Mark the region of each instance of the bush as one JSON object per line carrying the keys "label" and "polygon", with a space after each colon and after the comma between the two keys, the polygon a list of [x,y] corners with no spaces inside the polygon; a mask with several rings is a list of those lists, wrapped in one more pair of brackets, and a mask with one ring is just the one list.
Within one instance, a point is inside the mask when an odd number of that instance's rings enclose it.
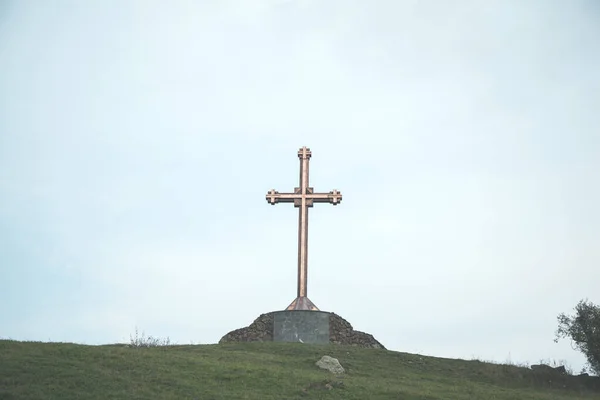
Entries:
{"label": "bush", "polygon": [[151,336],[146,337],[143,331],[140,335],[136,327],[135,332],[135,336],[130,336],[130,340],[129,347],[139,348],[146,347],[152,347],[167,346],[171,345],[169,337],[165,338],[159,338]]}
{"label": "bush", "polygon": [[591,372],[600,376],[600,306],[593,304],[586,299],[579,302],[575,308],[575,315],[572,316],[561,313],[558,317],[558,328],[555,334],[555,342],[563,338],[569,338],[578,350],[582,352],[586,358]]}

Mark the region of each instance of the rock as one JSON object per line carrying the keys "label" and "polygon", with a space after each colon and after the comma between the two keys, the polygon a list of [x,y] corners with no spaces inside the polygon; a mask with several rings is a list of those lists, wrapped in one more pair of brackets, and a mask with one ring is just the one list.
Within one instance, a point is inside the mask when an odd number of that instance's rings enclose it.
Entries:
{"label": "rock", "polygon": [[351,324],[340,316],[334,313],[330,313],[330,343],[346,345],[352,345],[360,347],[383,349],[386,348],[370,334],[354,330]]}
{"label": "rock", "polygon": [[321,368],[329,371],[335,374],[342,374],[346,371],[344,369],[339,362],[338,359],[328,356],[323,356],[321,359],[316,362],[316,365]]}
{"label": "rock", "polygon": [[567,374],[565,366],[563,365],[557,367],[553,367],[548,365],[542,364],[538,364],[540,365],[532,365],[530,366],[531,370],[541,372],[553,373],[558,374],[565,375]]}
{"label": "rock", "polygon": [[566,369],[564,365],[560,365],[562,366],[555,367],[554,370],[556,372],[564,375],[568,373],[567,372]]}
{"label": "rock", "polygon": [[266,314],[262,314],[250,325],[244,328],[237,329],[226,334],[220,339],[219,344],[230,342],[252,342],[256,341],[260,342],[267,341],[272,341],[273,325],[273,316],[271,312]]}

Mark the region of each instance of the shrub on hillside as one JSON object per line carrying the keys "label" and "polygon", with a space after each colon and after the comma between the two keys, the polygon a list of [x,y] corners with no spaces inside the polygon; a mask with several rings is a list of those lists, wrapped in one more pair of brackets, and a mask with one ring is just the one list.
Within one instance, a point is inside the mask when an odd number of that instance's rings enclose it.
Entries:
{"label": "shrub on hillside", "polygon": [[588,362],[591,371],[597,375],[600,375],[600,306],[593,304],[586,299],[579,302],[575,308],[575,314],[571,316],[561,313],[558,317],[559,326],[556,332],[555,342],[563,338],[570,338],[575,347],[584,354]]}
{"label": "shrub on hillside", "polygon": [[166,346],[171,345],[170,339],[169,337],[165,338],[159,338],[151,336],[145,336],[144,332],[139,333],[137,327],[135,330],[135,336],[130,335],[130,340],[129,347],[139,348],[146,347],[153,347]]}

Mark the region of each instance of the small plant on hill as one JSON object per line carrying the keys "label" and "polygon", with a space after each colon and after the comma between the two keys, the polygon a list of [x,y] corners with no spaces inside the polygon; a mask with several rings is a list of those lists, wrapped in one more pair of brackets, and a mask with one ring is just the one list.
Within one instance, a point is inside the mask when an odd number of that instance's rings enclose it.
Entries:
{"label": "small plant on hill", "polygon": [[556,332],[555,342],[563,338],[570,338],[575,347],[584,354],[588,362],[590,371],[600,376],[600,306],[593,304],[586,299],[579,302],[575,308],[575,315],[572,316],[561,313],[558,317],[559,326]]}
{"label": "small plant on hill", "polygon": [[139,348],[146,347],[152,347],[167,346],[171,345],[170,337],[164,338],[159,338],[151,336],[145,336],[144,332],[139,333],[137,327],[135,329],[135,336],[130,335],[130,340],[129,347]]}

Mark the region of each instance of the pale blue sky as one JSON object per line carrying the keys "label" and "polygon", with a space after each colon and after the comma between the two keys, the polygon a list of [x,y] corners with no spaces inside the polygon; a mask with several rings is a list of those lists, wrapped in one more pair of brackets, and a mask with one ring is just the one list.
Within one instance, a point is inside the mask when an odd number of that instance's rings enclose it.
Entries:
{"label": "pale blue sky", "polygon": [[290,204],[269,205],[263,196],[271,188],[287,192],[298,184],[297,149],[305,144],[312,149],[311,183],[317,191],[341,190],[345,198],[339,207],[319,203],[310,213],[309,296],[322,310],[338,312],[358,329],[371,333],[390,349],[438,356],[538,362],[542,359],[563,359],[578,370],[585,360],[566,343],[553,344],[556,317],[585,297],[598,303],[600,282],[600,188],[600,9],[594,1],[322,1],[302,0],[188,1],[3,1],[0,11],[0,336],[21,340],[66,341],[95,344],[127,341],[135,328],[182,343],[215,343],[226,332],[246,325],[263,312],[284,309],[296,295],[297,211]]}

